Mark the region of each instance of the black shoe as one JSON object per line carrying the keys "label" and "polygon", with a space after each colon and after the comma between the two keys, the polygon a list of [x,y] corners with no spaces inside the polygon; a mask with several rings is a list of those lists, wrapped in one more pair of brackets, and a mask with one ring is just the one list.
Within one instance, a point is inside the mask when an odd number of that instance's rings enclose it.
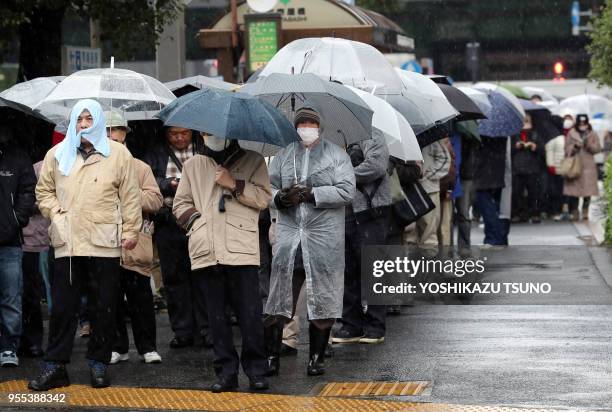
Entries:
{"label": "black shoe", "polygon": [[364,335],[363,333],[354,333],[343,327],[341,329],[334,333],[332,340],[333,343],[358,343],[359,341]]}
{"label": "black shoe", "polygon": [[214,346],[213,343],[213,339],[211,334],[207,329],[200,331],[200,339],[201,337],[200,345],[205,348],[211,348]]}
{"label": "black shoe", "polygon": [[282,340],[283,327],[282,322],[276,322],[271,325],[264,327],[264,340],[267,357],[267,369],[264,374],[266,376],[276,376],[279,374],[280,364],[280,359]]}
{"label": "black shoe", "polygon": [[210,390],[214,393],[233,391],[238,388],[238,380],[236,375],[228,377],[219,377],[216,383],[211,385]]}
{"label": "black shoe", "polygon": [[297,356],[298,352],[298,350],[297,349],[283,343],[281,346],[281,349],[280,356]]}
{"label": "black shoe", "polygon": [[170,348],[176,349],[191,346],[193,346],[194,342],[192,337],[187,337],[183,338],[179,337],[174,337],[170,342]]}
{"label": "black shoe", "polygon": [[46,391],[55,388],[69,386],[70,384],[69,378],[65,366],[62,364],[55,364],[47,363],[43,366],[43,370],[39,376],[28,383],[28,389],[35,391]]}
{"label": "black shoe", "polygon": [[253,390],[265,390],[269,389],[269,385],[265,377],[261,376],[252,376],[254,377],[249,377],[249,388]]}
{"label": "black shoe", "polygon": [[310,323],[309,326],[309,343],[310,351],[309,362],[307,368],[307,374],[310,376],[316,376],[323,375],[325,372],[324,360],[325,356],[325,351],[327,347],[331,329],[332,327],[322,330]]}
{"label": "black shoe", "polygon": [[107,373],[107,365],[100,362],[94,361],[90,361],[90,374],[91,384],[92,388],[104,388],[110,386],[110,379]]}

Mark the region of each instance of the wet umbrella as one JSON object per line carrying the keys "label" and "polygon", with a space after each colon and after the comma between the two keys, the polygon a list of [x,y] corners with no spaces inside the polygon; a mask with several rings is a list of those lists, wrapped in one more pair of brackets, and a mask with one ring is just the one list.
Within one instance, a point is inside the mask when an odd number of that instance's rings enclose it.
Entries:
{"label": "wet umbrella", "polygon": [[533,87],[522,87],[522,89],[531,100],[535,95],[541,96],[542,101],[537,103],[548,108],[551,112],[556,114],[559,109],[559,102],[557,98],[547,91],[541,88]]}
{"label": "wet umbrella", "polygon": [[544,142],[546,142],[562,133],[562,130],[555,126],[550,110],[542,105],[534,103],[528,100],[519,99],[525,110],[531,117],[533,126]]}
{"label": "wet umbrella", "polygon": [[523,99],[519,99],[519,101],[525,112],[544,110],[549,111],[547,108],[539,104],[534,103],[529,100]]}
{"label": "wet umbrella", "polygon": [[427,75],[427,77],[437,84],[452,85],[452,82],[447,76],[436,74],[433,75]]}
{"label": "wet umbrella", "polygon": [[522,129],[524,124],[524,116],[516,110],[515,106],[502,94],[497,91],[492,90],[488,90],[487,94],[493,109],[487,115],[488,118],[480,121],[478,129],[480,135],[492,137],[505,137],[519,133]]}
{"label": "wet umbrella", "polygon": [[455,124],[456,130],[460,135],[469,138],[476,140],[479,142],[481,141],[480,135],[478,131],[478,123],[474,120],[468,120],[466,121],[460,121]]}
{"label": "wet umbrella", "polygon": [[270,103],[281,110],[289,120],[293,120],[295,111],[301,107],[312,107],[321,115],[323,128],[321,136],[341,146],[347,146],[352,143],[371,138],[372,130],[372,111],[366,102],[348,88],[342,85],[324,80],[317,76],[309,73],[295,75],[274,73],[262,78],[254,83],[249,83],[240,88],[241,92],[256,96]]}
{"label": "wet umbrella", "polygon": [[485,92],[469,87],[461,86],[457,88],[469,97],[479,108],[486,116],[492,110],[492,106]]}
{"label": "wet umbrella", "polygon": [[240,87],[238,85],[202,75],[197,75],[164,83],[164,85],[178,97],[188,93],[208,87],[213,87],[219,89],[231,91]]}
{"label": "wet umbrella", "polygon": [[505,87],[504,87],[490,83],[483,82],[479,82],[472,86],[476,89],[483,91],[487,91],[491,90],[496,92],[500,94],[508,100],[516,110],[520,113],[523,118],[525,117],[525,112],[518,98],[511,92]]}
{"label": "wet umbrella", "polygon": [[18,83],[0,93],[0,97],[15,102],[19,103],[32,109],[46,97],[66,76],[55,76],[53,77],[41,77],[20,83]]}
{"label": "wet umbrella", "polygon": [[401,81],[394,71],[389,61],[373,46],[363,43],[345,39],[324,37],[322,38],[306,38],[293,41],[278,51],[259,74],[259,78],[266,77],[273,73],[295,74],[306,73],[313,73],[328,81],[336,81],[362,89],[370,91],[374,89],[384,89],[387,94],[400,94],[403,86]]}
{"label": "wet umbrella", "polygon": [[575,117],[578,114],[586,114],[591,118],[608,118],[612,119],[612,101],[600,96],[589,94],[583,94],[564,99],[560,103],[559,108],[560,112],[567,112],[571,114]]}
{"label": "wet umbrella", "polygon": [[421,151],[416,136],[409,124],[403,116],[388,103],[372,94],[358,89],[347,86],[351,90],[367,103],[374,113],[372,119],[372,127],[381,131],[385,137],[386,142],[389,150],[389,154],[404,161],[423,161]]}
{"label": "wet umbrella", "polygon": [[79,100],[87,98],[95,99],[107,110],[113,108],[122,111],[124,116],[127,120],[150,119],[163,107],[175,99],[171,91],[156,79],[130,70],[110,68],[82,70],[67,77],[40,102],[33,108],[52,120],[63,120],[67,118],[73,105]]}
{"label": "wet umbrella", "polygon": [[449,85],[437,83],[438,86],[444,94],[447,99],[460,114],[457,120],[473,120],[486,118],[486,117],[473,100],[460,90]]}
{"label": "wet umbrella", "polygon": [[192,129],[211,134],[220,138],[253,141],[283,147],[300,140],[294,127],[279,110],[269,103],[246,93],[236,92],[230,92],[218,89],[207,88],[187,94],[177,99],[161,110],[156,117],[160,118],[166,126],[174,126]]}
{"label": "wet umbrella", "polygon": [[16,102],[5,99],[0,97],[0,123],[7,125],[13,130],[16,144],[28,153],[33,160],[37,161],[43,158],[45,153],[51,146],[51,140],[54,124],[43,116],[24,105]]}

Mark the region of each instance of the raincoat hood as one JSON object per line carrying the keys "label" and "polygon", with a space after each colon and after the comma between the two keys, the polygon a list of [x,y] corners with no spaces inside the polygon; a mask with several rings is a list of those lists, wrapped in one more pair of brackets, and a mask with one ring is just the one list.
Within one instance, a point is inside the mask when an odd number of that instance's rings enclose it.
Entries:
{"label": "raincoat hood", "polygon": [[[105,128],[105,117],[101,106],[97,101],[90,99],[85,99],[77,102],[72,109],[70,117],[70,121],[65,139],[59,144],[54,156],[59,161],[59,171],[64,176],[68,176],[74,164],[77,154],[77,149],[81,144],[81,138],[84,138],[92,144],[95,150],[102,154],[104,157],[108,157],[110,153],[110,147]],[[76,129],[78,116],[85,110],[89,111],[93,119],[93,125],[89,128],[83,130],[78,133]]]}

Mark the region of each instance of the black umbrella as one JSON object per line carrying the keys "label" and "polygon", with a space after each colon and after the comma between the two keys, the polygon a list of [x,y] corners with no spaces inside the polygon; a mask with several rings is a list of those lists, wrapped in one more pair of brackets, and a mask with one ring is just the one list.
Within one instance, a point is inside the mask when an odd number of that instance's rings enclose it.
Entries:
{"label": "black umbrella", "polygon": [[460,114],[458,121],[470,120],[485,119],[486,117],[473,100],[460,90],[452,86],[440,83],[437,83],[438,87],[441,89],[445,96],[451,104]]}
{"label": "black umbrella", "polygon": [[434,82],[440,84],[451,85],[451,83],[448,77],[447,76],[434,74],[435,75],[430,75],[426,76],[428,77]]}

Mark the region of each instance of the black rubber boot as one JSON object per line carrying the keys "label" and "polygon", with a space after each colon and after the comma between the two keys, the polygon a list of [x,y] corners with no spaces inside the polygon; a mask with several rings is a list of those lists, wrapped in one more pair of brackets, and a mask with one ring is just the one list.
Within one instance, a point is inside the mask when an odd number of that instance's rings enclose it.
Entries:
{"label": "black rubber boot", "polygon": [[323,375],[325,372],[325,368],[324,364],[325,354],[331,330],[331,327],[323,330],[319,329],[313,323],[309,323],[309,341],[310,355],[307,370],[307,374],[310,376],[314,376]]}
{"label": "black rubber boot", "polygon": [[282,322],[276,322],[271,325],[264,327],[264,336],[267,359],[267,369],[264,375],[267,376],[276,376],[279,374],[280,364],[280,355],[282,342],[283,326]]}

